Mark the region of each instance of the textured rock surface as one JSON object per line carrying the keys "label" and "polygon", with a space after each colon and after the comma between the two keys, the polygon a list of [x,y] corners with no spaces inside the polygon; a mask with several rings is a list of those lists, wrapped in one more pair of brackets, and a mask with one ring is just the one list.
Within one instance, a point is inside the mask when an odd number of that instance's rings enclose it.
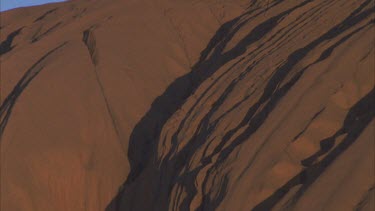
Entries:
{"label": "textured rock surface", "polygon": [[102,0],[77,0],[68,2],[13,10],[1,14],[0,58],[1,62],[1,107],[0,111],[1,157],[1,210],[12,211],[57,210],[104,210],[109,211],[132,210],[256,210],[374,210],[374,194],[374,2],[370,0],[251,0],[205,0],[201,1],[165,0],[115,0],[110,2]]}

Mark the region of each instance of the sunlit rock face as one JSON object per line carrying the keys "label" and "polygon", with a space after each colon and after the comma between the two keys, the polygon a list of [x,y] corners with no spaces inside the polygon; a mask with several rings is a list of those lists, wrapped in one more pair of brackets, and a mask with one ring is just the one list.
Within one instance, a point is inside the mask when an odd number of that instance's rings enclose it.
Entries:
{"label": "sunlit rock face", "polygon": [[55,4],[17,9],[1,13],[0,54],[1,69],[0,92],[0,136],[1,150],[0,211],[42,211],[46,210],[67,211],[140,211],[193,210],[204,211],[251,210],[258,211],[281,210],[374,210],[374,27],[374,6],[371,0],[333,1],[317,0],[219,0],[160,0],[156,1],[146,0],[76,0]]}

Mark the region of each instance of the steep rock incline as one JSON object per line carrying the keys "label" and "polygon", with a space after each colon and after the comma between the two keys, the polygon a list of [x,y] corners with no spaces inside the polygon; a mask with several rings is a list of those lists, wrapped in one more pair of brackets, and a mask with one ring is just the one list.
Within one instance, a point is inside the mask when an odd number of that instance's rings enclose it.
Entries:
{"label": "steep rock incline", "polygon": [[54,210],[59,211],[104,210],[115,196],[130,171],[127,155],[130,135],[135,125],[147,111],[156,97],[162,94],[166,87],[178,77],[190,71],[190,65],[198,60],[200,52],[221,24],[240,14],[247,6],[246,1],[189,1],[161,0],[157,1],[141,0],[114,0],[109,2],[105,0],[75,0],[62,3],[12,10],[1,14],[0,32],[1,68],[0,91],[1,95],[0,126],[1,147],[0,210],[15,211]]}
{"label": "steep rock incline", "polygon": [[104,210],[108,211],[181,210],[251,210],[258,211],[281,210],[374,210],[374,204],[374,30],[374,2],[370,0],[202,0],[112,0],[75,0],[62,3],[13,10],[1,14],[0,53],[1,74],[0,83],[0,210],[15,211],[55,210],[59,211]]}
{"label": "steep rock incline", "polygon": [[199,60],[192,68],[191,72],[177,79],[153,102],[152,106],[132,132],[129,147],[129,156],[131,171],[121,191],[106,210],[253,210],[257,211],[284,210],[374,210],[373,192],[374,184],[374,39],[373,22],[374,6],[372,0],[345,1],[306,0],[302,1],[292,0],[279,1],[275,0],[260,5],[251,4],[245,12],[222,25],[202,52]]}

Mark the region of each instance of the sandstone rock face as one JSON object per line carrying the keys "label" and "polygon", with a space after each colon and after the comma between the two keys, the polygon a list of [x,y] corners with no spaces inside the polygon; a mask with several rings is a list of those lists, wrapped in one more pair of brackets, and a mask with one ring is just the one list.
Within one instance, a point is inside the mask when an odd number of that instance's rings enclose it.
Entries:
{"label": "sandstone rock face", "polygon": [[201,1],[187,0],[73,0],[67,2],[13,10],[1,13],[0,56],[1,67],[0,94],[0,138],[1,144],[0,211],[97,211],[193,210],[204,211],[251,210],[258,211],[281,210],[357,210],[374,211],[374,161],[374,78],[374,2],[370,0],[205,0]]}

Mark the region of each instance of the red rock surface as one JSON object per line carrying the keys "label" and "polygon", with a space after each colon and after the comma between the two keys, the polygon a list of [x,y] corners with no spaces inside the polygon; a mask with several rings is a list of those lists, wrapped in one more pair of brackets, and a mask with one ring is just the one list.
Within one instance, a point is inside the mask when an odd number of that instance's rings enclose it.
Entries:
{"label": "red rock surface", "polygon": [[53,211],[192,210],[252,210],[257,211],[280,210],[374,210],[374,21],[374,2],[370,0],[303,0],[205,0],[201,1],[185,0],[75,0],[67,2],[12,10],[1,13],[0,54],[1,69],[0,92],[1,177],[0,184],[0,211]]}

